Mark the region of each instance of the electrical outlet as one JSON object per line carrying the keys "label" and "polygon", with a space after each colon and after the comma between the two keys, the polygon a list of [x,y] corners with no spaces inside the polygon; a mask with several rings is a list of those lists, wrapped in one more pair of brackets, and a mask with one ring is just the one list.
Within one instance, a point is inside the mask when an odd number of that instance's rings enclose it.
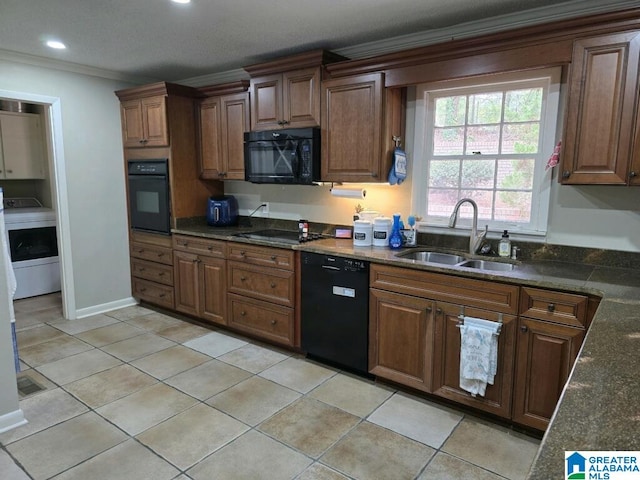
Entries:
{"label": "electrical outlet", "polygon": [[262,207],[263,216],[268,217],[269,215],[269,211],[270,207],[269,202],[264,202],[262,203],[263,209]]}

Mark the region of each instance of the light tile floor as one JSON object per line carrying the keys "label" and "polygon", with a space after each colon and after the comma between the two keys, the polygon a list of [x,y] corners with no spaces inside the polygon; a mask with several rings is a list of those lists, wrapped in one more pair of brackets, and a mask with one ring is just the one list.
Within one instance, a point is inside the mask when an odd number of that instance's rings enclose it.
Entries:
{"label": "light tile floor", "polygon": [[256,343],[224,331],[205,328],[138,305],[72,322],[62,319],[59,293],[15,302],[19,350],[23,370],[17,377],[27,376],[44,388],[21,398],[20,404],[29,424],[0,435],[0,478],[10,480],[44,479],[69,480],[154,480],[269,479],[328,480],[349,479],[369,480],[524,479],[538,447],[539,440],[426,400],[310,361],[288,351]]}

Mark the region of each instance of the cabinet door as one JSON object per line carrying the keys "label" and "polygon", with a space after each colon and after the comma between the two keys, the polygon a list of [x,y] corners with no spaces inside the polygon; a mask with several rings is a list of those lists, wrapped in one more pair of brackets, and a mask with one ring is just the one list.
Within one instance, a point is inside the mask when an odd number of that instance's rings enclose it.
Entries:
{"label": "cabinet door", "polygon": [[144,138],[142,111],[141,100],[128,100],[121,102],[121,116],[123,139],[124,148],[139,147],[143,146]]}
{"label": "cabinet door", "polygon": [[283,112],[282,111],[282,74],[275,74],[260,77],[252,78],[250,82],[251,94],[251,131],[277,129],[282,127]]}
{"label": "cabinet door", "polygon": [[431,388],[431,383],[433,336],[433,301],[375,289],[370,289],[370,296],[369,369],[370,373],[417,389],[429,392]]}
{"label": "cabinet door", "polygon": [[201,317],[205,320],[218,324],[226,325],[226,260],[206,257],[199,257],[200,280]]}
{"label": "cabinet door", "polygon": [[571,68],[561,181],[565,184],[626,184],[628,179],[634,128],[634,116],[638,100],[637,90],[640,53],[640,32],[628,32],[578,40],[574,44]]}
{"label": "cabinet door", "polygon": [[222,163],[222,141],[221,103],[219,97],[213,97],[205,100],[200,104],[199,114],[200,160],[201,177],[207,179],[217,179],[221,177],[224,170]]}
{"label": "cabinet door", "polygon": [[585,330],[521,317],[519,323],[516,373],[514,383],[514,398],[513,421],[542,430],[545,430],[554,411],[584,338]]}
{"label": "cabinet door", "polygon": [[35,114],[11,113],[3,113],[0,117],[0,178],[13,179],[45,179],[45,161],[40,116]]}
{"label": "cabinet door", "polygon": [[382,148],[384,85],[383,73],[333,79],[322,83],[322,111],[321,115],[322,131],[322,146],[321,179],[326,181],[367,182],[381,182],[381,152]]}
{"label": "cabinet door", "polygon": [[224,169],[224,180],[244,180],[244,132],[249,130],[250,126],[249,101],[249,95],[246,91],[241,93],[225,96],[221,98],[221,146]]}
{"label": "cabinet door", "polygon": [[167,123],[166,98],[163,96],[144,98],[141,100],[144,135],[144,147],[160,147],[169,145],[169,141]]}
{"label": "cabinet door", "polygon": [[320,122],[320,80],[321,72],[320,68],[310,68],[283,73],[283,116],[284,126],[291,128],[311,127],[318,126]]}
{"label": "cabinet door", "polygon": [[196,316],[200,314],[199,261],[198,256],[193,254],[182,252],[174,251],[174,277],[175,299],[175,309],[181,312]]}
{"label": "cabinet door", "polygon": [[[511,412],[512,380],[515,350],[515,337],[516,317],[512,315],[502,315],[503,324],[498,339],[498,362],[497,371],[493,385],[488,385],[484,396],[474,396],[459,387],[461,340],[460,342],[459,316],[462,310],[460,306],[444,303],[437,303],[435,320],[434,381],[433,393],[451,400],[504,417],[509,419]],[[493,321],[499,321],[499,313],[465,307],[463,311],[465,315]]]}

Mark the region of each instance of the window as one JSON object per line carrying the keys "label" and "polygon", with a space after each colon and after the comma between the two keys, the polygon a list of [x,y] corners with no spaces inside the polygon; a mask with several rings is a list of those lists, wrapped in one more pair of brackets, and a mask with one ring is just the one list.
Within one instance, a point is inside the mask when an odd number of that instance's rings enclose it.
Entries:
{"label": "window", "polygon": [[[416,91],[416,117],[414,167],[414,208],[423,218],[422,226],[446,226],[456,203],[463,198],[471,198],[478,204],[479,226],[487,224],[492,231],[508,230],[527,234],[542,234],[546,232],[551,176],[545,169],[546,163],[555,146],[560,74],[559,69],[487,77],[463,82],[422,85]],[[465,206],[460,211],[461,218],[470,218],[473,211]]]}

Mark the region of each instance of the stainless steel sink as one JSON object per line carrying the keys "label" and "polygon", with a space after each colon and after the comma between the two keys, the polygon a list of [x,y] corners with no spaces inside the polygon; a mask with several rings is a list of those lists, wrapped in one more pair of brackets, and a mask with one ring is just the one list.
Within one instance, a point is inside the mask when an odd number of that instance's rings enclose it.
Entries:
{"label": "stainless steel sink", "polygon": [[476,269],[480,270],[499,271],[510,271],[514,269],[515,265],[510,263],[500,262],[485,260],[479,260],[467,260],[458,264],[457,266]]}
{"label": "stainless steel sink", "polygon": [[438,264],[455,265],[465,260],[465,257],[453,254],[429,251],[408,251],[396,254],[397,257],[413,260],[423,263],[431,263]]}

